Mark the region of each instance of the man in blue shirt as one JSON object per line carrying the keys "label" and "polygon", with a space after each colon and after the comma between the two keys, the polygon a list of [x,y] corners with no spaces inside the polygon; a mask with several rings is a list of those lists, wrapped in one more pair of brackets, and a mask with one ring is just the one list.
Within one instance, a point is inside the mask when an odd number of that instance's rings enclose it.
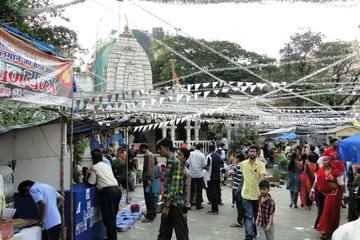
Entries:
{"label": "man in blue shirt", "polygon": [[62,206],[64,202],[64,198],[57,192],[55,188],[49,185],[41,183],[30,181],[32,180],[26,180],[19,184],[18,190],[21,195],[25,196],[30,194],[34,201],[39,207],[39,217],[40,215],[39,223],[42,227],[42,240],[57,240],[59,239],[61,223],[61,218],[60,213],[58,209]]}

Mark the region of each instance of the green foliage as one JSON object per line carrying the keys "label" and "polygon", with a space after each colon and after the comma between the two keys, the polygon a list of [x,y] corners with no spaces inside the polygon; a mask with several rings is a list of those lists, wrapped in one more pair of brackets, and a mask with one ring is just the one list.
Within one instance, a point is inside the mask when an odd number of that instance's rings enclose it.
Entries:
{"label": "green foliage", "polygon": [[73,167],[74,171],[73,172],[73,178],[76,183],[78,183],[81,175],[81,173],[77,170],[78,168],[84,160],[84,155],[85,151],[89,145],[89,142],[91,142],[87,139],[83,140],[80,140],[75,142],[74,145],[74,152]]}
{"label": "green foliage", "polygon": [[[319,32],[308,31],[301,33],[296,33],[291,36],[290,42],[285,44],[284,48],[280,50],[281,58],[281,62],[314,60],[327,57],[346,55],[358,50],[353,43],[345,42],[323,42],[324,35]],[[311,82],[318,85],[302,87],[303,90],[318,90],[335,88],[339,85],[329,85],[327,84],[321,85],[321,83],[329,83],[350,82],[353,84],[347,86],[347,91],[352,91],[358,83],[358,78],[360,74],[359,62],[359,58],[353,58],[323,72],[311,78]],[[329,60],[318,62],[303,62],[295,64],[289,64],[280,66],[275,74],[278,78],[288,82],[294,81],[331,64],[337,60],[329,59]],[[308,95],[309,98],[319,102],[334,106],[343,104],[350,105],[354,104],[360,97],[356,95],[346,94],[342,95],[325,93],[327,94],[318,94]],[[301,105],[305,105],[310,102],[299,98],[290,99],[291,104]],[[289,104],[288,99],[283,102],[278,102],[278,104]],[[341,92],[341,86],[337,90]]]}
{"label": "green foliage", "polygon": [[[191,39],[181,36],[165,36],[162,41],[173,49],[206,70],[230,67],[236,67],[226,60],[197,43]],[[150,49],[156,57],[153,61],[151,61],[154,82],[165,81],[172,78],[172,66],[170,60],[175,58],[176,62],[176,67],[175,69],[178,76],[184,76],[199,71],[199,69],[193,66],[157,43],[153,43]],[[212,41],[198,40],[206,45],[216,50],[234,61],[242,64],[245,66],[264,63],[274,62],[274,59],[252,52],[247,51],[238,44],[226,41]],[[241,81],[246,80],[255,81],[259,81],[251,75],[241,70],[233,70],[229,71],[217,72],[213,74],[226,81]],[[212,81],[213,79],[204,73],[183,80],[188,83],[199,83]],[[258,68],[253,71],[266,75],[268,69],[264,69],[260,72]]]}
{"label": "green foliage", "polygon": [[76,32],[65,27],[52,25],[50,23],[50,18],[59,18],[68,21],[68,19],[63,16],[63,10],[59,9],[49,8],[49,12],[27,17],[24,13],[30,9],[44,8],[53,6],[53,2],[50,0],[0,0],[0,22],[4,23],[24,33],[25,33],[38,40],[53,46],[58,49],[59,49],[62,54],[67,57],[72,57],[76,51],[81,50],[77,42],[77,36]]}
{"label": "green foliage", "polygon": [[0,127],[5,128],[3,127],[8,127],[18,125],[33,124],[50,120],[57,118],[58,114],[52,111],[45,110],[40,108],[22,108],[22,103],[13,102],[9,101],[0,101]]}
{"label": "green foliage", "polygon": [[218,141],[222,139],[226,134],[227,130],[225,125],[223,124],[211,124],[207,126],[209,127],[208,128],[211,136],[212,134],[213,138],[213,139]]}
{"label": "green foliage", "polygon": [[248,127],[239,127],[239,129],[232,134],[232,139],[230,148],[233,149],[238,149],[243,145],[253,146],[262,147],[262,143],[257,134],[256,128]]}

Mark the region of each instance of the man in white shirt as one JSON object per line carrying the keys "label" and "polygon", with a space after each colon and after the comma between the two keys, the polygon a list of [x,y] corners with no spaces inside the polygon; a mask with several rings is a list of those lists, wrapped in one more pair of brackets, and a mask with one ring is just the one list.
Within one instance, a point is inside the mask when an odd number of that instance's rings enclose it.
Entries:
{"label": "man in white shirt", "polygon": [[190,156],[188,160],[188,161],[190,165],[191,187],[190,202],[193,203],[194,201],[194,196],[196,192],[196,209],[200,209],[204,208],[201,205],[202,199],[203,177],[203,170],[206,164],[205,161],[205,156],[202,152],[201,150],[202,148],[202,144],[197,144],[195,148],[196,148],[195,151],[191,152]]}
{"label": "man in white shirt", "polygon": [[107,240],[117,240],[116,220],[116,216],[119,209],[119,205],[121,197],[121,192],[118,186],[118,183],[114,176],[111,168],[107,164],[103,162],[103,156],[101,152],[97,151],[93,151],[92,154],[93,165],[90,171],[90,176],[87,183],[91,184],[96,185],[99,191],[101,213],[103,222],[106,228],[107,236]]}

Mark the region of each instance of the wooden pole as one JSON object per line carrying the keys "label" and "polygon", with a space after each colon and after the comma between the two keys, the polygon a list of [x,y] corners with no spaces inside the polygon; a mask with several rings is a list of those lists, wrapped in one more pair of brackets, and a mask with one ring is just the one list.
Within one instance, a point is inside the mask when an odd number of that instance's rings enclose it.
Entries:
{"label": "wooden pole", "polygon": [[73,152],[74,154],[73,147],[73,133],[74,129],[73,124],[73,108],[74,100],[72,97],[72,104],[70,118],[70,129],[71,127],[70,134],[70,240],[73,240],[74,238],[74,205],[73,186],[73,177],[74,169],[73,162],[74,164],[73,157]]}
{"label": "wooden pole", "polygon": [[[65,117],[62,117],[61,120],[61,139],[60,158],[60,188],[61,196],[65,198],[64,189],[64,163],[65,147],[66,141],[65,143],[66,138],[65,137],[66,121]],[[64,240],[66,239],[65,234],[66,236],[65,225],[65,214],[64,207],[62,212],[61,210],[61,216],[62,222],[61,226],[62,232],[62,240]]]}

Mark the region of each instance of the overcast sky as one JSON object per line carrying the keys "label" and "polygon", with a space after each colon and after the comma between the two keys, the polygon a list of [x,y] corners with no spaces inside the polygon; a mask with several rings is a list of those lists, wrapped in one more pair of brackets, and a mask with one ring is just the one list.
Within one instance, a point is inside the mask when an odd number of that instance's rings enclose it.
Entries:
{"label": "overcast sky", "polygon": [[[183,5],[159,4],[135,1],[140,5],[169,23],[179,28],[186,33],[196,38],[202,38],[208,40],[229,40],[240,44],[243,48],[273,57],[279,57],[279,51],[290,38],[292,34],[308,28],[324,33],[328,41],[341,40],[351,41],[360,38],[360,5],[359,1],[351,7],[341,7],[339,3],[334,6],[319,5],[307,3],[230,4],[198,5]],[[65,15],[70,18],[70,23],[56,22],[65,25],[78,32],[79,41],[82,46],[90,49],[95,45],[96,37],[105,38],[112,29],[119,29],[119,5],[116,0],[88,0],[87,2],[66,8]],[[125,1],[120,6],[122,31],[125,23],[125,14],[128,19],[130,28],[150,30],[154,27],[161,27],[175,35],[175,31],[165,24],[151,16],[129,2]],[[55,0],[56,3],[66,3],[70,0]]]}

